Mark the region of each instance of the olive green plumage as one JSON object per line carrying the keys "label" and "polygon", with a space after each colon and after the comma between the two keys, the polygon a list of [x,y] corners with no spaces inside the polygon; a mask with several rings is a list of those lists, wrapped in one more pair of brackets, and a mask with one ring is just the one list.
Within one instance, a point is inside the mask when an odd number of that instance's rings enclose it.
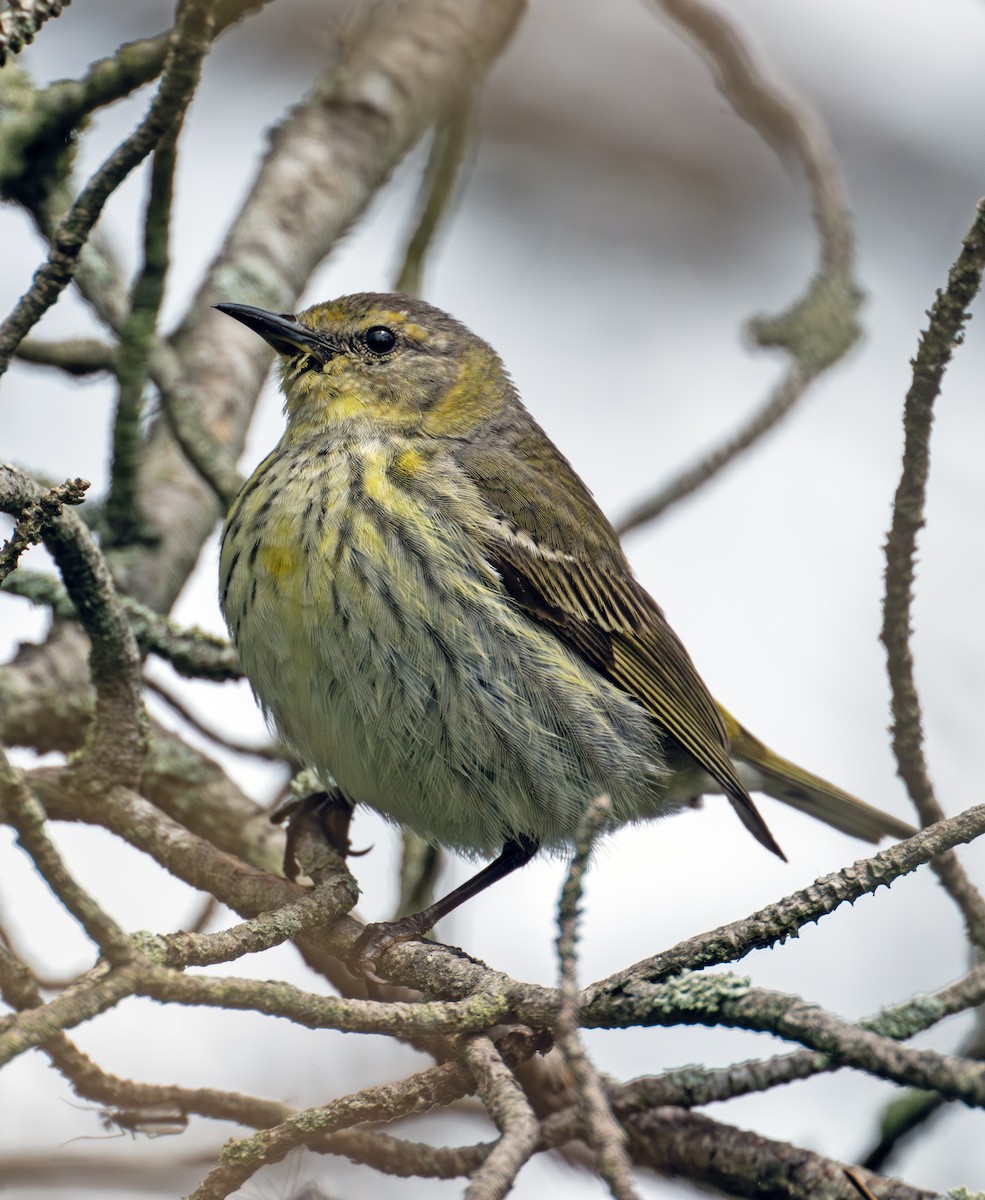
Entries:
{"label": "olive green plumage", "polygon": [[355,803],[365,803],[438,843],[486,856],[505,843],[567,848],[588,802],[603,791],[611,798],[612,826],[662,815],[706,791],[724,792],[759,842],[781,853],[748,795],[756,788],[860,838],[907,835],[909,827],[776,756],[716,704],[657,604],[635,578],[611,526],[574,470],[526,411],[494,350],[457,321],[421,301],[398,295],[359,294],[314,307],[294,318],[236,305],[219,306],[265,338],[279,352],[288,424],[278,448],[259,466],[228,514],[220,566],[222,609],[260,703],[299,756]]}

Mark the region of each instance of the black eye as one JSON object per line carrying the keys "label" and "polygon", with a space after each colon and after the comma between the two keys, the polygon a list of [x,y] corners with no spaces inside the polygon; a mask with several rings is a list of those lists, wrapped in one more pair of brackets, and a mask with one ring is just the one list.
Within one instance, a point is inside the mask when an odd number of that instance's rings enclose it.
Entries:
{"label": "black eye", "polygon": [[397,339],[392,330],[384,326],[374,326],[365,331],[362,335],[362,340],[365,346],[376,355],[385,355],[394,349]]}

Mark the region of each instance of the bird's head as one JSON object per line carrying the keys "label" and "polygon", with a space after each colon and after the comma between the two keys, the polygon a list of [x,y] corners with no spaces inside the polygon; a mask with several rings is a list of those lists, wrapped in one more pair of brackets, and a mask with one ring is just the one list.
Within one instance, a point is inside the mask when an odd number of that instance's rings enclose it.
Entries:
{"label": "bird's head", "polygon": [[289,427],[308,434],[357,427],[436,437],[469,438],[501,416],[516,402],[514,388],[493,348],[447,314],[419,300],[399,294],[360,293],[313,306],[294,316],[228,302],[215,306],[264,338],[281,357],[280,370]]}

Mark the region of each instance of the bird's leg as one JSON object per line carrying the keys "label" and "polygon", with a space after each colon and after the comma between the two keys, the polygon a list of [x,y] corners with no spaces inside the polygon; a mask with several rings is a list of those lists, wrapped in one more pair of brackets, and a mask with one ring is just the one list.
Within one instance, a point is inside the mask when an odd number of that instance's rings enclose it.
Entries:
{"label": "bird's leg", "polygon": [[522,834],[506,841],[498,857],[469,879],[420,912],[395,920],[368,925],[355,944],[353,953],[363,967],[369,969],[383,952],[397,942],[424,935],[438,922],[465,902],[527,863],[539,850],[539,842]]}

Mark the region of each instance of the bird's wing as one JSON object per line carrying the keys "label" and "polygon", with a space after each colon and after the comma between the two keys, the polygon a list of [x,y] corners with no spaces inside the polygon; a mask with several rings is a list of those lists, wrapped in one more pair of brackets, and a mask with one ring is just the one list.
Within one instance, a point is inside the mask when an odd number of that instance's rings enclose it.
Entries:
{"label": "bird's wing", "polygon": [[765,846],[782,857],[781,852],[738,777],[729,755],[726,728],[716,705],[686,651],[655,602],[626,568],[619,570],[620,552],[601,565],[588,553],[571,554],[550,548],[502,517],[491,523],[484,554],[499,574],[506,591],[527,614],[548,628],[606,678],[636,700],[725,791],[746,827]]}

